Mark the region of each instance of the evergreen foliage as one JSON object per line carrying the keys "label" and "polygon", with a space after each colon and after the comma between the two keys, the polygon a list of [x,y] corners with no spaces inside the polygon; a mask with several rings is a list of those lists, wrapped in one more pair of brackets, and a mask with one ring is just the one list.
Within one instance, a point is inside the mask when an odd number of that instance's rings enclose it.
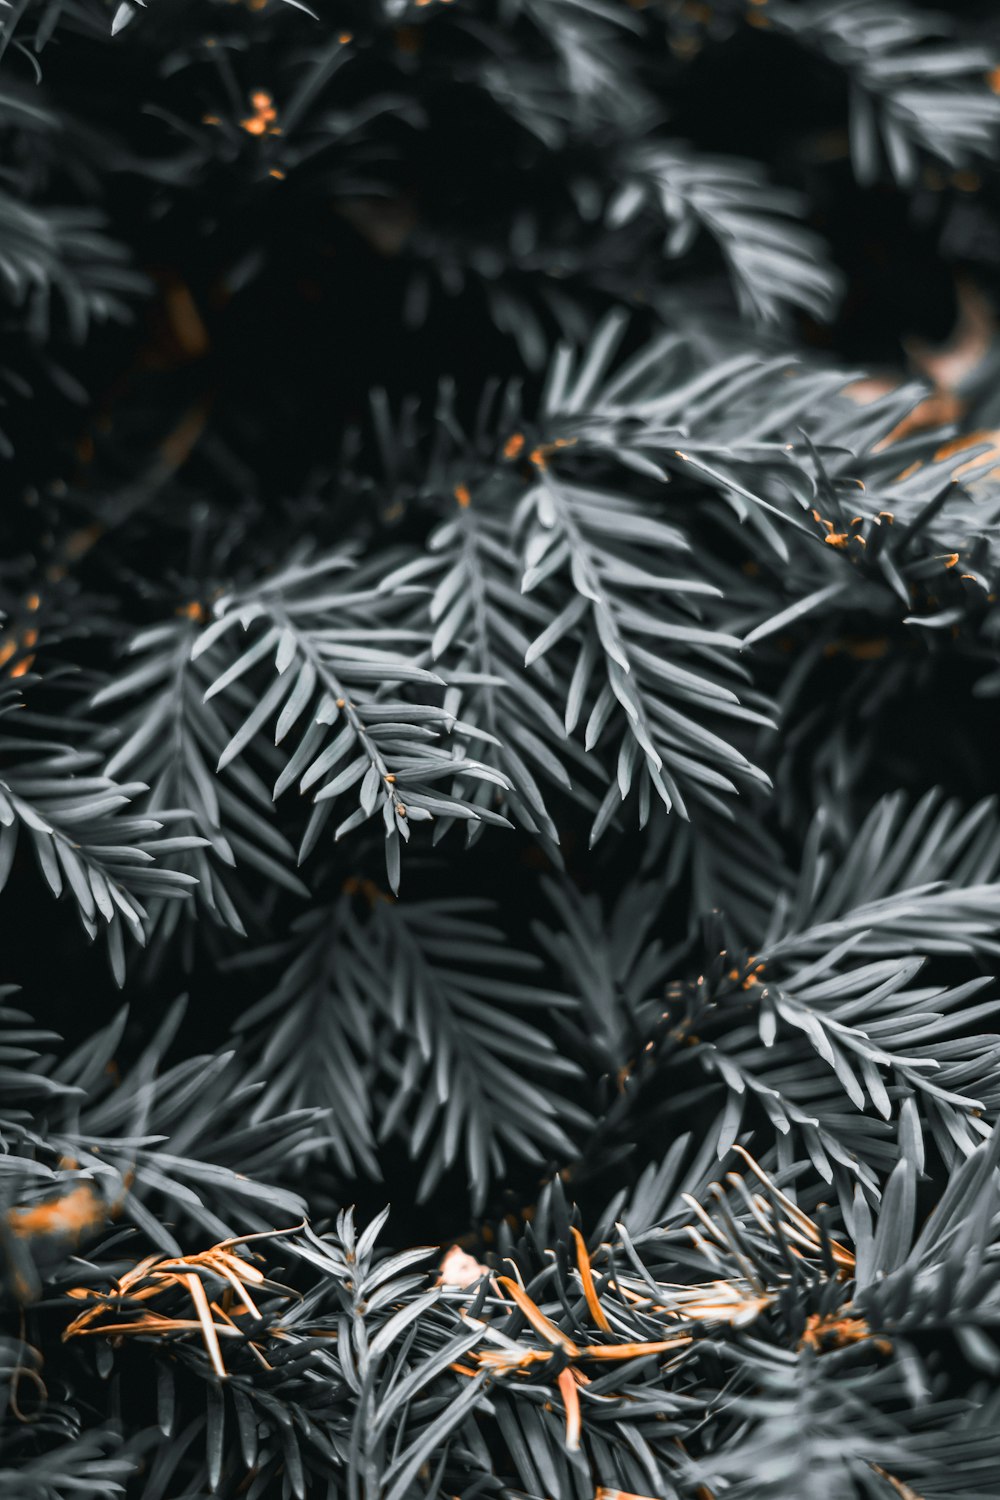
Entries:
{"label": "evergreen foliage", "polygon": [[0,385],[6,482],[0,581],[0,1494],[13,1500],[307,1500],[995,1500],[1000,1491],[1000,818],[995,750],[1000,687],[1000,31],[994,5],[963,0],[939,15],[901,0],[319,0],[10,0],[0,11]]}

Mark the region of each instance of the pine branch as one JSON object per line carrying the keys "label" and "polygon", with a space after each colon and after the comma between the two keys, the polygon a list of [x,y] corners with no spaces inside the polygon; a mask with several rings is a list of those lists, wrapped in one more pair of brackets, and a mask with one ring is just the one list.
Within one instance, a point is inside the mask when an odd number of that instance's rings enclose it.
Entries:
{"label": "pine branch", "polygon": [[92,323],[127,320],[131,314],[129,299],[147,290],[146,279],[129,268],[127,250],[104,234],[102,216],[89,209],[24,204],[5,193],[0,193],[0,232],[5,250],[0,262],[0,286],[7,301],[22,312],[24,329],[31,339],[44,342],[51,336],[54,302],[60,303],[69,338],[82,343]]}
{"label": "pine branch", "polygon": [[719,247],[733,283],[742,315],[764,324],[781,324],[790,308],[801,308],[821,320],[829,319],[842,290],[842,280],[827,260],[820,238],[795,222],[804,207],[793,193],[770,186],[757,166],[736,158],[718,158],[671,143],[656,142],[628,153],[620,167],[621,185],[608,207],[608,221],[617,229],[644,209],[652,209],[667,229],[663,250],[667,258],[678,258],[694,250],[700,235],[706,235]]}
{"label": "pine branch", "polygon": [[[244,761],[232,764],[225,777],[216,777],[215,765],[253,701],[236,684],[227,698],[205,701],[205,693],[224,668],[217,651],[209,651],[193,662],[191,652],[199,631],[197,619],[187,617],[136,634],[127,647],[128,656],[139,663],[128,667],[92,698],[93,708],[131,701],[133,705],[106,739],[119,741],[104,770],[110,778],[126,773],[149,786],[144,809],[155,817],[164,808],[184,808],[189,815],[181,821],[199,841],[181,867],[197,881],[191,912],[202,907],[214,921],[242,935],[249,898],[226,872],[241,866],[299,895],[308,896],[308,890],[288,867],[295,856],[289,842],[274,825],[271,797],[259,775]],[[181,909],[160,901],[151,906],[151,923],[163,944],[176,929]]]}
{"label": "pine branch", "polygon": [[[557,680],[546,662],[526,663],[533,637],[559,610],[543,590],[540,600],[520,592],[521,560],[510,533],[507,493],[478,488],[474,505],[466,485],[456,484],[457,516],[438,525],[426,541],[426,552],[389,573],[379,584],[380,591],[392,593],[404,586],[420,586],[411,623],[431,635],[431,656],[452,687],[451,697],[466,723],[483,732],[481,755],[508,782],[498,808],[528,830],[558,844],[559,838],[541,783],[569,791],[572,785],[566,761],[578,764],[583,760],[548,698]],[[495,790],[483,782],[474,796],[480,806]],[[479,833],[481,825],[471,824],[470,838]]]}
{"label": "pine branch", "polygon": [[0,888],[9,880],[22,834],[29,841],[46,884],[57,898],[65,893],[75,904],[84,930],[92,941],[103,932],[116,982],[124,984],[126,933],[142,946],[146,942],[148,923],[147,901],[176,901],[189,895],[196,878],[160,861],[201,846],[204,841],[190,834],[159,836],[184,815],[164,808],[156,818],[124,812],[147,787],[139,783],[119,784],[107,776],[86,774],[99,756],[47,736],[65,730],[65,720],[46,717],[24,708],[19,690],[8,686],[0,699],[0,714],[4,722],[0,752],[6,762],[0,782]]}
{"label": "pine branch", "polygon": [[[332,801],[360,781],[357,807],[335,830],[338,839],[380,813],[384,824],[387,873],[393,891],[399,888],[400,840],[409,841],[411,824],[441,817],[506,824],[504,817],[473,802],[465,790],[467,780],[506,785],[505,779],[482,762],[454,754],[441,739],[456,728],[453,712],[427,699],[427,689],[445,685],[440,677],[405,653],[426,648],[421,636],[394,623],[393,601],[363,582],[354,591],[339,586],[339,575],[350,567],[349,557],[335,554],[311,563],[295,563],[258,586],[221,599],[215,606],[216,618],[193,646],[196,658],[229,634],[238,622],[245,631],[256,624],[255,639],[213,682],[206,697],[228,690],[273,650],[275,674],[255,707],[229,741],[218,760],[220,771],[241,754],[267,721],[277,715],[275,742],[279,744],[298,727],[299,739],[275,785],[275,797],[297,782],[302,793],[319,784],[312,796],[314,808],[300,851],[300,861],[313,848],[332,811]],[[420,685],[425,701],[415,703],[389,694],[405,684]],[[436,783],[457,778],[462,791],[447,793]],[[478,733],[460,724],[465,738]]]}
{"label": "pine branch", "polygon": [[[290,941],[239,958],[240,969],[278,960],[284,967],[277,987],[241,1017],[240,1030],[252,1029],[257,1073],[267,1084],[255,1112],[264,1117],[279,1109],[321,1105],[331,1111],[331,1143],[344,1172],[361,1165],[377,1176],[376,1144],[401,1133],[422,1168],[417,1195],[426,1199],[444,1173],[463,1155],[473,1204],[481,1207],[491,1182],[504,1171],[509,1154],[535,1162],[572,1157],[575,1148],[567,1130],[588,1122],[581,1108],[550,1088],[551,1081],[577,1079],[579,1070],[559,1056],[548,1032],[517,1014],[525,1008],[572,1011],[570,999],[535,981],[539,960],[512,947],[497,925],[491,905],[469,899],[394,902],[367,882],[349,881],[332,909],[320,907],[301,918]],[[361,917],[354,897],[364,896],[368,911]]]}
{"label": "pine branch", "polygon": [[64,1258],[102,1235],[119,1217],[137,1226],[153,1245],[170,1254],[181,1254],[177,1224],[216,1236],[294,1224],[304,1217],[304,1200],[281,1182],[294,1173],[293,1162],[315,1148],[320,1111],[309,1110],[251,1118],[261,1086],[248,1081],[230,1054],[194,1057],[164,1068],[162,1060],[181,1023],[184,1004],[173,1006],[136,1063],[119,1079],[115,1059],[125,1025],[126,1011],[60,1060],[36,1051],[49,1036],[24,1029],[25,1013],[4,1009],[4,1032],[26,1072],[12,1097],[37,1101],[0,1119],[8,1192],[17,1204],[6,1214],[5,1244],[23,1247],[16,1259],[29,1301],[39,1273],[62,1275]]}
{"label": "pine branch", "polygon": [[997,807],[989,798],[964,811],[956,799],[943,799],[939,790],[931,790],[907,812],[905,798],[897,794],[881,799],[847,841],[839,835],[829,809],[820,808],[805,840],[796,898],[776,902],[765,944],[774,954],[796,958],[815,957],[846,939],[856,953],[882,956],[911,954],[917,945],[929,954],[996,954],[996,933],[1000,917],[997,842]]}
{"label": "pine branch", "polygon": [[963,1356],[974,1366],[993,1376],[1000,1367],[1000,1355],[995,1342],[1000,1313],[994,1269],[1000,1208],[995,1177],[996,1151],[995,1138],[979,1146],[957,1166],[947,1190],[917,1234],[915,1230],[917,1195],[916,1174],[912,1162],[900,1162],[888,1183],[877,1225],[871,1225],[866,1209],[860,1203],[857,1229],[858,1261],[855,1302],[871,1328],[892,1337],[909,1339],[932,1332],[943,1338],[954,1337]]}
{"label": "pine branch", "polygon": [[27,1447],[26,1434],[5,1443],[5,1456],[15,1461],[10,1467],[0,1467],[0,1483],[10,1495],[24,1496],[26,1500],[99,1500],[105,1496],[125,1493],[127,1483],[137,1471],[137,1461],[127,1454],[116,1454],[119,1443],[114,1434],[87,1432],[46,1449],[41,1453],[24,1452]]}
{"label": "pine branch", "polygon": [[[529,649],[528,660],[542,657],[556,640],[568,637],[578,648],[566,698],[566,728],[573,731],[586,704],[589,708],[584,741],[587,750],[598,744],[608,722],[617,752],[617,781],[606,794],[593,825],[590,842],[596,842],[621,801],[627,799],[637,773],[640,828],[646,824],[654,794],[667,809],[687,813],[684,791],[718,806],[717,792],[736,793],[735,777],[767,778],[737,749],[693,717],[688,704],[710,705],[719,713],[754,721],[726,681],[727,655],[738,643],[731,637],[701,625],[692,599],[715,592],[711,585],[671,567],[678,550],[687,550],[683,534],[614,496],[562,483],[546,474],[529,496],[530,529],[526,543],[527,569],[523,586],[529,590],[544,578],[556,578],[571,590],[562,610]],[[672,661],[645,642],[670,640]],[[659,607],[653,615],[650,601],[655,596]],[[675,661],[682,654],[690,666]]]}
{"label": "pine branch", "polygon": [[994,47],[953,39],[955,29],[947,16],[915,8],[901,0],[813,0],[805,5],[769,4],[767,18],[772,26],[846,70],[851,86],[850,127],[852,160],[858,180],[867,185],[877,181],[884,161],[901,186],[914,185],[923,151],[955,168],[966,167],[976,159],[996,159],[1000,102],[986,87],[986,77],[998,61]]}

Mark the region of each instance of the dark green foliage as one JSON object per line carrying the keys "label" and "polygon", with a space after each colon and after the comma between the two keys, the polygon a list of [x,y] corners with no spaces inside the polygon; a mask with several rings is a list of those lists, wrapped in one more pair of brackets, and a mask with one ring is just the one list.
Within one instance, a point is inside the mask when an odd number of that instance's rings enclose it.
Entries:
{"label": "dark green foliage", "polygon": [[0,563],[0,873],[5,964],[0,1026],[0,1493],[15,1500],[306,1500],[994,1500],[1000,1490],[1000,1029],[1000,820],[996,806],[1000,617],[998,340],[1000,39],[994,7],[971,0],[934,15],[907,0],[371,0],[148,0],[15,0],[0,13],[0,246],[5,548]]}

